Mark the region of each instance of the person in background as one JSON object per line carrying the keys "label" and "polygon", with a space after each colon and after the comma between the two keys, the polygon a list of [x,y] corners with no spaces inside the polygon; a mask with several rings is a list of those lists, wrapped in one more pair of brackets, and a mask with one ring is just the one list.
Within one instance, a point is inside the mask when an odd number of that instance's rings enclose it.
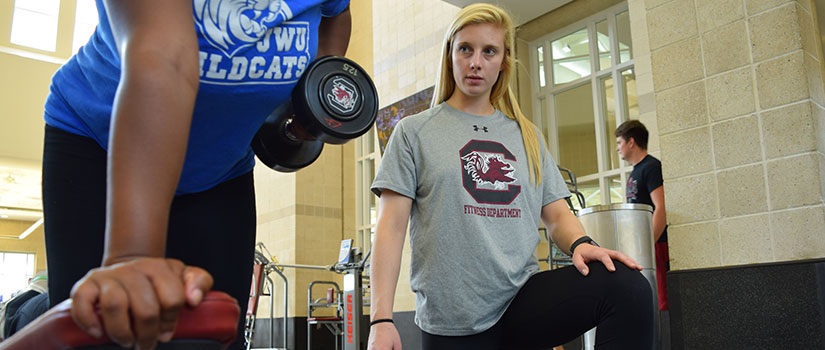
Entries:
{"label": "person in background", "polygon": [[631,163],[634,167],[628,178],[626,186],[626,203],[639,203],[651,205],[653,209],[653,239],[655,243],[655,256],[658,298],[658,306],[660,311],[668,311],[668,306],[666,272],[670,270],[669,262],[665,199],[661,163],[658,159],[648,154],[647,147],[649,134],[645,126],[637,120],[630,120],[619,125],[615,131],[617,146],[617,151],[621,158]]}
{"label": "person in background", "polygon": [[48,309],[48,278],[45,270],[41,270],[34,275],[29,281],[27,288],[14,293],[8,300],[0,305],[0,340],[9,338],[34,318]]}
{"label": "person in background", "polygon": [[[585,232],[564,201],[570,194],[538,130],[520,110],[509,84],[515,71],[513,22],[503,9],[489,4],[475,3],[460,10],[446,33],[431,109],[399,121],[392,134],[371,188],[380,199],[371,270],[371,321],[368,348],[372,350],[402,349],[400,337],[392,319],[394,298],[408,222],[410,226],[411,286],[416,296],[415,321],[422,331],[423,350],[450,349],[544,349],[565,343],[598,325],[596,340],[598,349],[652,349],[653,339],[652,289],[640,272],[641,266],[623,253],[599,247]],[[535,251],[539,242],[538,226],[543,220],[554,242],[573,257],[574,266],[539,272]]]}

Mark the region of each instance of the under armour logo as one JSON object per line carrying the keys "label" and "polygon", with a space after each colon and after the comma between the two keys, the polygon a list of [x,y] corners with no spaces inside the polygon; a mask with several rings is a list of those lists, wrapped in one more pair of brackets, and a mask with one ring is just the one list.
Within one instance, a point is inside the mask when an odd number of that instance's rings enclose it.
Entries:
{"label": "under armour logo", "polygon": [[483,130],[485,133],[488,132],[488,128],[486,126],[482,126],[480,129],[479,126],[475,125],[473,125],[474,131],[478,132],[479,130]]}

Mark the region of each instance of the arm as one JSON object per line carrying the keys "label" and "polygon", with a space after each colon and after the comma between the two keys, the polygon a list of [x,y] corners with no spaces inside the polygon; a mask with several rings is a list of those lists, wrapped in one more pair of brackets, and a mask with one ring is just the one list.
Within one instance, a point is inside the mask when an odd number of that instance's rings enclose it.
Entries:
{"label": "arm", "polygon": [[653,221],[654,243],[658,241],[665,229],[666,225],[666,215],[665,200],[664,195],[663,186],[659,186],[659,187],[652,191],[650,194],[652,201],[655,207],[653,214]]}
{"label": "arm", "polygon": [[329,55],[345,56],[350,39],[351,29],[351,16],[349,6],[347,6],[341,13],[333,17],[322,17],[319,27],[319,39],[317,57],[321,57]]}
{"label": "arm", "polygon": [[569,249],[573,242],[585,235],[584,230],[581,224],[568,208],[563,198],[545,205],[542,209],[542,219],[549,230],[551,238],[559,248],[569,255]]}
{"label": "arm", "polygon": [[[121,61],[121,74],[113,105],[108,157],[106,233],[103,267],[91,271],[75,285],[72,291],[73,304],[72,315],[80,327],[96,337],[105,332],[120,345],[135,345],[139,348],[151,348],[158,340],[165,341],[171,338],[179,309],[186,303],[197,305],[212,283],[211,276],[203,270],[186,267],[179,261],[164,258],[169,210],[182,167],[198,82],[197,42],[192,15],[191,0],[146,0],[140,1],[108,0],[104,2]],[[94,305],[100,305],[102,324],[94,315]]]}
{"label": "arm", "polygon": [[[370,310],[372,320],[391,318],[396,287],[399,275],[402,251],[412,203],[412,199],[389,190],[384,189],[380,198],[375,241],[372,250],[372,256],[370,278],[372,300]],[[389,323],[379,323],[370,327],[369,348],[373,350],[384,349],[401,349],[400,338],[393,324]]]}
{"label": "arm", "polygon": [[[584,230],[580,222],[570,211],[565,203],[564,199],[559,199],[542,207],[541,215],[546,227],[550,230],[550,234],[551,238],[565,253],[569,254],[569,249],[573,242],[585,235]],[[583,275],[587,275],[589,271],[586,263],[597,260],[602,262],[606,266],[609,271],[615,271],[615,267],[611,259],[619,260],[630,268],[639,270],[643,269],[634,260],[622,253],[588,244],[581,244],[575,250],[573,256],[573,263]]]}
{"label": "arm", "polygon": [[135,257],[148,256],[160,257],[164,254],[169,211],[182,167],[198,83],[198,70],[197,43],[191,9],[191,1],[181,0],[132,1],[108,0],[105,4],[122,63],[121,79],[115,96],[110,135],[109,155],[105,266]]}

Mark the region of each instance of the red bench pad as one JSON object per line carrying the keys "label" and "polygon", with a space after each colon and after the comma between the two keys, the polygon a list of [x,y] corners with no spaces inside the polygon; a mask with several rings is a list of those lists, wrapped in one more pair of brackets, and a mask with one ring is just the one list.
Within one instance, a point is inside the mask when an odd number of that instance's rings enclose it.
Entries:
{"label": "red bench pad", "polygon": [[[71,300],[67,300],[48,311],[16,334],[0,344],[0,349],[5,350],[61,350],[79,347],[113,343],[105,336],[98,339],[94,338],[83,331],[75,324],[70,314],[71,306]],[[175,332],[174,339],[190,339],[213,340],[227,346],[235,339],[238,333],[238,324],[240,309],[236,300],[227,294],[219,291],[209,291],[199,306],[195,308],[186,307],[180,312]]]}

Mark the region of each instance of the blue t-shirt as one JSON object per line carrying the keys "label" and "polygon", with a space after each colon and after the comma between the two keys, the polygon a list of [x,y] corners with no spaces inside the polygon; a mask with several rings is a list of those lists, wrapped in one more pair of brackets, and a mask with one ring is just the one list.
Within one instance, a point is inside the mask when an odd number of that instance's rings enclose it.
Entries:
{"label": "blue t-shirt", "polygon": [[[331,17],[341,13],[350,0],[277,0],[252,2],[240,0],[193,0],[193,15],[199,46],[200,83],[194,109],[186,156],[176,194],[199,192],[250,171],[254,165],[254,155],[250,147],[251,139],[270,112],[289,98],[292,90],[308,64],[316,56],[318,41],[318,27],[322,16]],[[102,0],[97,0],[99,25],[87,44],[54,75],[45,107],[45,120],[47,124],[73,133],[90,137],[99,143],[105,150],[108,146],[110,122],[113,102],[120,75],[121,63]]]}

